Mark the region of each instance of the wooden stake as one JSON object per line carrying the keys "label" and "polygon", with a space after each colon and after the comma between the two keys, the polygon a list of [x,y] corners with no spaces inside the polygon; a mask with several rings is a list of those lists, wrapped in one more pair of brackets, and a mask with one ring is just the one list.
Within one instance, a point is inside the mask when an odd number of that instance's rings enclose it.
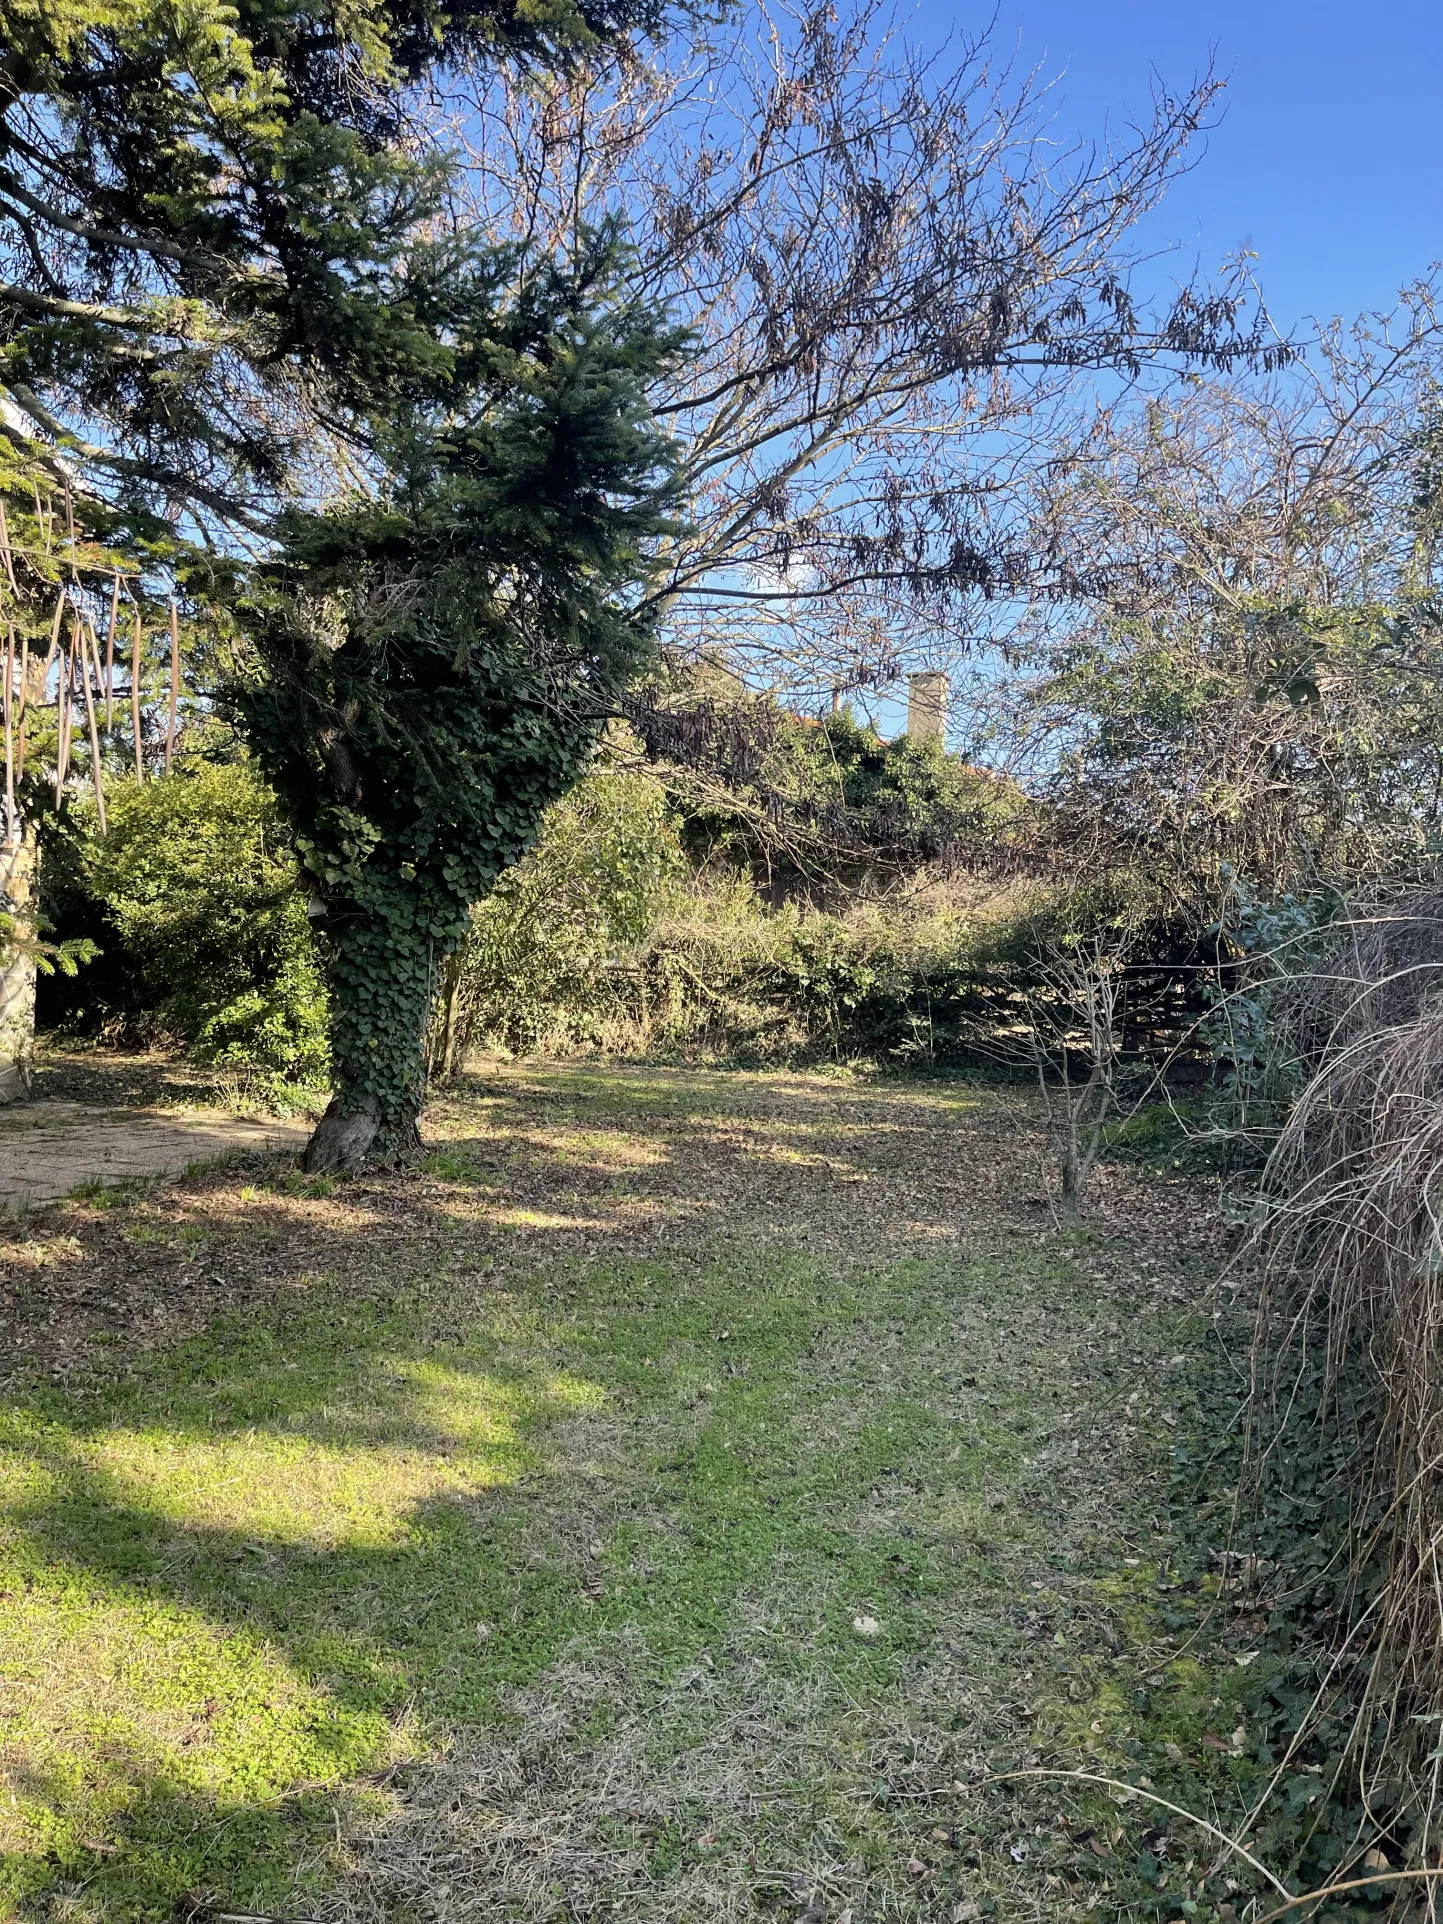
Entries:
{"label": "wooden stake", "polygon": [[38,530],[44,541],[44,552],[48,555],[51,550],[51,522],[42,504],[38,483],[32,477],[32,491],[34,495]]}
{"label": "wooden stake", "polygon": [[56,715],[57,737],[56,751],[57,765],[57,787],[56,800],[59,805],[63,777],[61,770],[66,708],[66,659],[60,648],[60,634],[64,613],[68,603],[63,584],[58,593],[50,640],[40,681],[41,701],[48,704],[48,679],[52,663],[60,656],[60,672],[57,683]]}
{"label": "wooden stake", "polygon": [[19,723],[16,757],[16,778],[17,784],[23,777],[25,757],[28,698],[29,665],[28,634],[22,634],[18,716]]}
{"label": "wooden stake", "polygon": [[63,584],[58,593],[57,602],[52,623],[49,652],[47,656],[47,680],[50,661],[54,659],[59,643],[59,638],[64,614],[67,604],[67,597]]}
{"label": "wooden stake", "polygon": [[164,760],[164,773],[170,773],[176,735],[180,666],[177,605],[173,596],[170,601],[171,663],[169,705]]}
{"label": "wooden stake", "polygon": [[11,591],[18,595],[19,591],[14,569],[5,508],[3,497],[0,497],[0,554],[3,554],[3,562]]}
{"label": "wooden stake", "polygon": [[79,579],[76,567],[76,538],[73,511],[73,499],[71,489],[67,482],[64,489],[64,500],[67,534],[68,560],[72,581],[79,587]]}
{"label": "wooden stake", "polygon": [[140,669],[142,642],[142,619],[140,606],[138,600],[134,604],[134,619],[131,670],[131,700],[136,780],[138,784],[144,781],[141,710]]}
{"label": "wooden stake", "polygon": [[108,731],[113,727],[113,689],[114,645],[118,616],[121,582],[118,569],[114,575],[108,628],[104,679],[105,725]]}
{"label": "wooden stake", "polygon": [[[80,633],[81,671],[84,688],[86,715],[92,762],[92,777],[96,800],[99,832],[103,839],[107,832],[100,748],[96,711],[101,680],[98,639],[88,618]],[[92,657],[96,680],[92,689],[90,670]]]}
{"label": "wooden stake", "polygon": [[82,632],[78,613],[73,613],[70,640],[64,664],[65,688],[64,774],[67,781],[73,761],[76,699],[78,692],[77,658],[81,644]]}
{"label": "wooden stake", "polygon": [[78,615],[73,615],[71,640],[62,658],[57,695],[56,806],[60,805],[69,768],[73,722],[73,699],[72,692],[79,621]]}

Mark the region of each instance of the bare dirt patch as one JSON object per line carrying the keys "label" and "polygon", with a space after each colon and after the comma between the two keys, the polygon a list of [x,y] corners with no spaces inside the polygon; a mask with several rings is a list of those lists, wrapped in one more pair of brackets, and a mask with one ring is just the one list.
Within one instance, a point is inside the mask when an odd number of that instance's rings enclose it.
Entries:
{"label": "bare dirt patch", "polygon": [[297,1150],[305,1141],[306,1131],[293,1123],[237,1117],[213,1110],[102,1109],[75,1102],[41,1100],[0,1111],[0,1210],[20,1210],[61,1199],[85,1185],[114,1186],[156,1176],[177,1176],[194,1162]]}

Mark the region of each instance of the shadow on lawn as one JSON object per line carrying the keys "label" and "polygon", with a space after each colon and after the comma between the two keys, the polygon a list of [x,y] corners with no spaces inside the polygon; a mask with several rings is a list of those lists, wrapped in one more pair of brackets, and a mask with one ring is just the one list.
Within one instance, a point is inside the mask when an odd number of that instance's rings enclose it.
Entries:
{"label": "shadow on lawn", "polygon": [[522,1376],[503,1356],[436,1359],[424,1337],[409,1348],[383,1329],[376,1351],[304,1374],[286,1369],[285,1352],[326,1343],[325,1308],[317,1301],[292,1318],[282,1342],[252,1328],[148,1366],[149,1379],[84,1416],[50,1391],[0,1407],[8,1495],[0,1509],[0,1588],[17,1614],[0,1634],[0,1667],[23,1685],[11,1698],[2,1761],[27,1819],[0,1895],[40,1904],[42,1892],[85,1882],[96,1918],[163,1918],[183,1890],[204,1884],[263,1909],[286,1897],[286,1870],[317,1815],[316,1791],[394,1762],[399,1725],[494,1714],[500,1694],[549,1663],[591,1605],[563,1526],[539,1561],[526,1517],[546,1482],[535,1431],[594,1402],[593,1386],[551,1372]]}
{"label": "shadow on lawn", "polygon": [[[16,1888],[36,1908],[56,1886],[85,1884],[88,1915],[109,1924],[167,1917],[180,1892],[202,1885],[224,1892],[226,1908],[278,1910],[339,1785],[390,1765],[413,1725],[494,1720],[507,1691],[542,1672],[579,1628],[622,1606],[597,1597],[597,1492],[568,1460],[556,1476],[541,1440],[548,1426],[634,1394],[657,1359],[616,1339],[623,1318],[644,1314],[665,1242],[751,1227],[779,1280],[788,1242],[876,1249],[897,1227],[955,1239],[959,1194],[985,1179],[995,1204],[1032,1177],[1018,1115],[966,1114],[967,1092],[805,1090],[805,1114],[736,1078],[627,1073],[621,1101],[602,1076],[542,1075],[494,1091],[473,1080],[439,1106],[430,1170],[331,1190],[292,1182],[241,1190],[227,1177],[202,1178],[134,1211],[96,1212],[84,1235],[134,1245],[136,1269],[164,1270],[175,1291],[219,1268],[234,1276],[259,1249],[267,1266],[227,1326],[140,1361],[133,1376],[83,1395],[41,1388],[0,1404],[0,1434],[25,1472],[2,1509],[0,1585],[26,1597],[20,1639],[0,1637],[0,1670],[13,1668],[7,1644],[41,1645],[52,1685],[31,1710],[31,1764],[11,1774],[31,1817]],[[774,1279],[749,1308],[741,1239],[683,1336],[721,1377],[723,1326],[763,1317],[784,1368],[801,1355],[818,1308]],[[765,1513],[757,1541],[781,1525],[775,1506],[735,1456],[711,1473],[735,1480],[735,1516]],[[730,1555],[730,1512],[716,1528],[717,1557]],[[611,1276],[598,1292],[587,1279],[598,1262]],[[499,1286],[523,1278],[520,1303]]]}
{"label": "shadow on lawn", "polygon": [[[83,1395],[43,1387],[0,1403],[0,1449],[11,1459],[0,1509],[0,1591],[25,1600],[10,1633],[0,1623],[0,1671],[49,1678],[13,1708],[5,1755],[30,1759],[8,1772],[27,1819],[1,1893],[37,1908],[84,1885],[87,1919],[166,1919],[181,1893],[200,1886],[223,1893],[227,1908],[282,1910],[292,1901],[289,1866],[316,1857],[334,1795],[417,1745],[437,1724],[493,1722],[509,1690],[533,1680],[582,1626],[625,1616],[635,1584],[624,1547],[596,1545],[610,1531],[608,1472],[591,1462],[588,1422],[606,1398],[624,1407],[655,1366],[649,1336],[617,1341],[619,1325],[658,1301],[656,1266],[614,1257],[598,1287],[571,1273],[580,1309],[570,1318],[565,1264],[515,1299],[478,1263],[467,1278],[427,1275],[398,1310],[398,1268],[376,1257],[375,1226],[360,1210],[350,1231],[330,1236],[332,1283],[311,1283],[138,1365],[134,1375]],[[790,1369],[815,1311],[810,1284],[793,1310],[783,1284],[757,1311],[778,1334],[777,1361]],[[680,1333],[717,1375],[715,1308],[743,1328],[742,1277]],[[767,1537],[782,1525],[742,1461],[719,1454],[716,1470]],[[725,1523],[715,1544],[676,1556],[665,1580],[725,1590],[711,1563],[732,1553]],[[453,1235],[444,1194],[424,1219]],[[546,1434],[580,1417],[555,1459]]]}

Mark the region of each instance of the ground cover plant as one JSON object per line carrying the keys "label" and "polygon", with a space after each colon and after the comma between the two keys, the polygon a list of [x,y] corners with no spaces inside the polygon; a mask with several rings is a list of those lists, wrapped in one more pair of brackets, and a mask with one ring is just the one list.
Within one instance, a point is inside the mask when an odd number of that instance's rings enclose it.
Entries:
{"label": "ground cover plant", "polygon": [[[122,1198],[103,1195],[9,1225],[5,1250],[6,1462],[0,1615],[5,1903],[25,1919],[154,1920],[235,1912],[334,1919],[1226,1917],[1258,1877],[1150,1796],[1225,1822],[1250,1771],[1248,1620],[1197,1624],[1216,1581],[1173,1568],[1168,1450],[1194,1422],[1189,1385],[1209,1336],[1210,1209],[1187,1189],[1103,1170],[1092,1232],[1058,1237],[1044,1198],[1037,1119],[1026,1092],[695,1070],[527,1068],[460,1085],[432,1112],[424,1167],[347,1185],[262,1165]],[[987,1786],[991,1773],[1079,1768],[1139,1785],[1137,1794],[1040,1777]]]}

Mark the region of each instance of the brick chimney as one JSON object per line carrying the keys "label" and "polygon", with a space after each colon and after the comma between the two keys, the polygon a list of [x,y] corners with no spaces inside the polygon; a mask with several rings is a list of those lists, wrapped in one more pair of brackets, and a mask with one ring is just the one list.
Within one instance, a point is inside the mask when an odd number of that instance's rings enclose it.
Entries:
{"label": "brick chimney", "polygon": [[907,735],[913,742],[945,741],[948,676],[939,670],[909,674],[908,718]]}

